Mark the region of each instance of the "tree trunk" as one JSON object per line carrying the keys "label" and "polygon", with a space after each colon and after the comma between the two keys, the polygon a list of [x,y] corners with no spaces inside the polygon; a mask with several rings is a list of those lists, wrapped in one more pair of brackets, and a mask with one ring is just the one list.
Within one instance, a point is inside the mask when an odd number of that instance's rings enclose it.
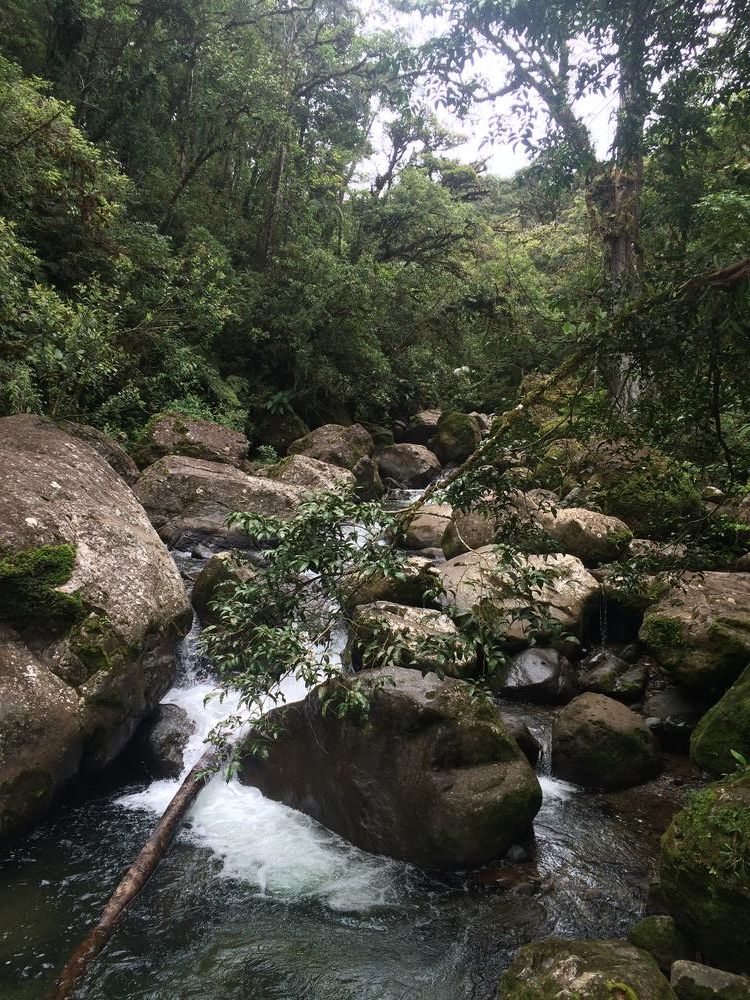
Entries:
{"label": "tree trunk", "polygon": [[215,753],[212,749],[205,752],[196,765],[191,769],[159,821],[154,831],[104,907],[98,923],[79,944],[70,956],[49,995],[47,1000],[69,1000],[81,984],[91,963],[100,952],[114,932],[125,910],[141,890],[157,867],[177,832],[187,811],[205,784],[216,762]]}

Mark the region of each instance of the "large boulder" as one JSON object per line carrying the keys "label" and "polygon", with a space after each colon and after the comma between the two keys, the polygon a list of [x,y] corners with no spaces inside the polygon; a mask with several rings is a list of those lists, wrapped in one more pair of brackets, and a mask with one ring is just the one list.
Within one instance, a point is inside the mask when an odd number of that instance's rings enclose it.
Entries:
{"label": "large boulder", "polygon": [[440,410],[423,410],[414,415],[409,424],[399,437],[402,442],[420,445],[426,445],[436,432],[438,423],[442,414]]}
{"label": "large boulder", "polygon": [[128,485],[132,486],[140,475],[138,467],[133,459],[118,442],[94,427],[65,420],[56,423],[64,432],[85,442],[105,460],[124,480]]}
{"label": "large boulder", "polygon": [[299,488],[267,479],[249,475],[229,465],[181,456],[166,456],[144,471],[133,489],[161,538],[171,546],[190,549],[198,542],[207,542],[223,546],[248,546],[247,536],[237,528],[230,528],[226,522],[231,513],[239,511],[276,517],[285,520],[293,517],[304,495]]}
{"label": "large boulder", "polygon": [[450,411],[441,415],[437,425],[435,433],[428,442],[430,450],[435,453],[442,464],[455,463],[460,463],[467,459],[475,450],[481,438],[481,433],[477,422],[469,415],[454,411]]}
{"label": "large boulder", "polygon": [[748,1000],[750,996],[750,980],[746,977],[740,976],[692,961],[678,960],[672,965],[670,983],[679,1000]]}
{"label": "large boulder", "polygon": [[622,940],[575,940],[549,939],[528,944],[520,949],[500,981],[498,996],[506,1000],[675,1000],[675,995],[652,956]]}
{"label": "large boulder", "polygon": [[741,775],[709,786],[695,793],[689,805],[675,816],[662,841],[660,872],[661,892],[671,914],[706,961],[734,972],[745,973],[750,971],[750,881],[750,774],[746,771]]}
{"label": "large boulder", "polygon": [[693,959],[696,955],[694,949],[671,916],[659,914],[645,916],[628,931],[627,939],[630,943],[652,955],[665,975],[669,975],[672,966],[676,961]]}
{"label": "large boulder", "polygon": [[243,433],[210,421],[177,413],[164,413],[152,418],[140,434],[135,452],[136,459],[140,467],[145,468],[167,455],[182,455],[214,462],[227,463],[234,466],[240,466],[247,455],[249,442]]}
{"label": "large boulder", "polygon": [[690,741],[690,756],[694,763],[703,770],[717,776],[731,772],[737,763],[732,750],[750,761],[750,665],[740,677],[698,723]]}
{"label": "large boulder", "polygon": [[750,573],[705,572],[686,574],[677,586],[647,610],[639,636],[660,664],[680,683],[695,691],[703,693],[721,692],[736,680],[750,660]]}
{"label": "large boulder", "polygon": [[401,543],[406,550],[419,550],[429,548],[439,548],[446,528],[450,521],[452,514],[452,507],[447,504],[436,504],[423,506],[406,526]]}
{"label": "large boulder", "polygon": [[389,665],[419,669],[459,677],[469,675],[476,663],[476,649],[461,637],[456,626],[446,614],[433,609],[409,607],[385,601],[357,606],[350,622],[350,633],[345,659],[358,669]]}
{"label": "large boulder", "polygon": [[456,510],[447,524],[440,543],[446,559],[450,560],[467,552],[488,546],[493,544],[498,526],[497,519],[490,512],[477,510],[467,511],[460,511]]}
{"label": "large boulder", "polygon": [[439,577],[432,561],[417,554],[404,559],[399,568],[399,576],[387,576],[377,571],[366,574],[354,572],[350,574],[344,588],[344,596],[345,610],[351,614],[352,609],[360,605],[383,601],[416,607],[421,607],[431,603],[430,597],[439,585]]}
{"label": "large boulder", "polygon": [[[472,611],[501,639],[509,645],[524,645],[532,632],[542,638],[551,631],[545,620],[529,621],[522,613],[531,604],[534,610],[554,625],[577,637],[581,637],[598,603],[600,585],[577,558],[567,555],[542,555],[520,556],[517,567],[509,567],[491,545],[449,560],[435,569],[445,590],[440,602],[445,606],[455,606],[461,612]],[[527,574],[543,574],[528,601],[518,595],[518,578],[525,579]]]}
{"label": "large boulder", "polygon": [[595,567],[603,563],[615,561],[625,554],[632,535],[626,524],[617,518],[580,507],[558,507],[551,511],[538,513],[538,518],[547,535],[555,541],[564,552],[577,557],[587,566]]}
{"label": "large boulder", "polygon": [[439,476],[442,467],[436,456],[424,446],[406,443],[385,447],[377,456],[377,462],[381,479],[404,488],[415,489],[425,487]]}
{"label": "large boulder", "polygon": [[577,694],[576,680],[572,667],[567,659],[554,649],[532,648],[523,651],[501,666],[490,677],[491,688],[505,698],[542,704],[565,704]]}
{"label": "large boulder", "polygon": [[216,625],[219,619],[211,605],[219,593],[219,588],[226,584],[238,584],[247,582],[255,576],[258,570],[244,558],[242,552],[219,552],[210,558],[200,571],[195,580],[191,594],[191,603],[202,625]]}
{"label": "large boulder", "polygon": [[552,770],[556,776],[586,787],[608,789],[617,789],[639,784],[655,776],[661,767],[658,742],[641,717],[619,702],[598,694],[586,693],[576,698],[560,711],[554,722],[552,732]]}
{"label": "large boulder", "polygon": [[25,415],[0,419],[0,684],[0,839],[22,831],[43,815],[75,773],[100,770],[118,754],[144,716],[153,709],[174,680],[173,642],[190,626],[189,604],[177,569],[126,484],[93,448],[40,418]]}
{"label": "large boulder", "polygon": [[240,780],[259,787],[267,796],[303,811],[366,851],[406,860],[429,870],[472,867],[503,855],[511,845],[528,834],[541,802],[541,790],[532,768],[495,713],[478,707],[461,680],[440,681],[433,673],[423,676],[416,670],[388,669],[358,674],[358,682],[369,690],[369,714],[339,718],[335,711],[322,711],[322,689],[315,688],[302,703],[280,707],[271,713],[283,729],[279,739],[269,745],[267,758],[244,757]]}
{"label": "large boulder", "polygon": [[376,463],[373,459],[374,443],[371,435],[360,423],[347,426],[336,424],[328,424],[317,428],[291,444],[289,448],[290,455],[303,455],[331,465],[337,466],[351,471],[355,477],[358,493],[362,499],[375,499],[381,496],[384,491]]}
{"label": "large boulder", "polygon": [[647,696],[643,706],[643,714],[649,727],[656,736],[663,749],[672,752],[684,754],[688,752],[691,736],[698,723],[708,710],[710,704],[680,686],[670,686]]}
{"label": "large boulder", "polygon": [[335,492],[341,489],[353,488],[355,484],[354,474],[349,470],[303,455],[290,455],[277,463],[266,466],[254,466],[253,475],[308,490]]}

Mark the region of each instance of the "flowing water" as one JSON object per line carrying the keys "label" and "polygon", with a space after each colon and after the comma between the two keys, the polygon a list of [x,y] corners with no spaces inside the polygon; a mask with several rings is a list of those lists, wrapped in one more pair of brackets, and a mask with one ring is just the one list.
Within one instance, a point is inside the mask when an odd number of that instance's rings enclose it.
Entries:
{"label": "flowing water", "polygon": [[[590,795],[548,776],[548,751],[539,766],[545,801],[535,823],[536,853],[532,863],[499,865],[466,876],[431,877],[405,864],[363,853],[301,814],[265,798],[256,790],[216,777],[201,794],[173,848],[126,917],[81,990],[83,1000],[345,1000],[490,1000],[511,953],[524,941],[554,935],[602,937],[620,935],[643,913],[646,889],[655,858],[656,835],[677,792],[670,778],[639,789],[635,802],[627,797]],[[77,794],[19,848],[6,854],[0,874],[0,1000],[39,1000],[67,954],[93,920],[176,789],[176,781],[151,781],[120,766]],[[204,698],[213,688],[210,675],[197,656],[195,629],[181,645],[179,681],[163,700],[183,706],[198,727],[186,754],[186,769],[201,754],[204,735],[233,706]],[[546,747],[549,741],[550,710],[513,705]],[[289,701],[305,696],[301,686],[292,684],[283,691]],[[197,564],[183,556],[178,562],[189,579]]]}

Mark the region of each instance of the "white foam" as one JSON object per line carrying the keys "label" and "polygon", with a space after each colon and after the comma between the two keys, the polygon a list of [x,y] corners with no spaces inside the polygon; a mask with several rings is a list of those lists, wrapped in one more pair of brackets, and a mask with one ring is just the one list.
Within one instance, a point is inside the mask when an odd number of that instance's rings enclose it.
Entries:
{"label": "white foam", "polygon": [[580,791],[579,787],[571,783],[545,775],[538,775],[538,779],[542,790],[544,800],[564,800],[568,799]]}
{"label": "white foam", "polygon": [[[404,865],[362,852],[301,813],[265,798],[259,790],[241,785],[236,779],[229,782],[217,774],[201,793],[188,815],[189,826],[182,834],[212,851],[222,862],[222,874],[229,878],[238,878],[256,887],[258,891],[288,899],[315,899],[336,910],[363,912],[395,900],[397,882],[403,877]],[[143,791],[121,797],[118,801],[127,808],[144,809],[159,815],[165,810],[185,775],[205,751],[205,738],[216,723],[237,711],[239,698],[231,693],[221,702],[217,697],[206,700],[216,686],[189,673],[183,684],[170,690],[163,701],[183,708],[197,727],[184,754],[184,770],[179,779],[154,781]],[[289,677],[279,688],[287,702],[300,701],[308,692],[303,682]]]}

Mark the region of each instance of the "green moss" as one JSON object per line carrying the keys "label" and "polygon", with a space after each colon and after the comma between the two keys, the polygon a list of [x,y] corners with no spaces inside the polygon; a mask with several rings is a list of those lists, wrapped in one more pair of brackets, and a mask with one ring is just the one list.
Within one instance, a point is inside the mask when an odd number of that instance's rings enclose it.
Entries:
{"label": "green moss", "polygon": [[625,467],[606,476],[597,493],[599,501],[605,513],[621,518],[640,535],[651,538],[663,538],[685,527],[685,523],[700,517],[702,513],[702,506],[699,492],[691,477],[664,456],[659,456],[636,467]]}
{"label": "green moss", "polygon": [[677,926],[673,918],[665,915],[651,915],[642,919],[628,932],[627,939],[631,944],[651,954],[662,970],[668,975],[674,962],[680,960],[692,960],[695,956],[695,951]]}
{"label": "green moss", "polygon": [[430,440],[429,446],[443,463],[454,462],[462,462],[472,454],[479,441],[479,433],[473,419],[467,415],[456,411],[450,411],[442,415],[437,425],[436,433]]}
{"label": "green moss", "polygon": [[138,656],[138,650],[125,645],[115,631],[109,617],[91,614],[75,626],[70,636],[70,649],[78,658],[84,669],[84,674],[79,683],[102,671],[111,671]]}
{"label": "green moss", "polygon": [[20,627],[36,621],[54,630],[67,629],[85,616],[86,612],[81,596],[77,593],[64,593],[56,589],[70,580],[75,563],[76,547],[70,544],[60,544],[26,548],[13,552],[0,552],[0,618],[5,619]]}
{"label": "green moss", "polygon": [[690,746],[690,757],[697,766],[715,775],[725,774],[734,770],[736,762],[732,755],[732,750],[741,754],[746,758],[750,758],[750,667],[748,667],[737,681],[703,717],[692,735]]}
{"label": "green moss", "polygon": [[685,646],[681,621],[677,618],[660,614],[654,614],[646,617],[639,635],[640,640],[653,649],[661,649],[668,650]]}
{"label": "green moss", "polygon": [[661,883],[665,899],[676,921],[708,962],[733,971],[740,971],[750,948],[750,922],[747,918],[750,908],[750,774],[745,773],[701,789],[692,798],[687,808],[677,814],[662,840]]}

